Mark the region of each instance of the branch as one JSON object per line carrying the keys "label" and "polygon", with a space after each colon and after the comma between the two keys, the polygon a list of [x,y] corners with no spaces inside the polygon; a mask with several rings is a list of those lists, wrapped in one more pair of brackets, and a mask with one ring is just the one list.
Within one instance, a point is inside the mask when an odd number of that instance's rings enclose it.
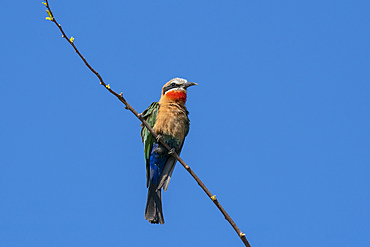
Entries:
{"label": "branch", "polygon": [[162,138],[154,132],[154,131],[138,112],[129,104],[123,96],[122,92],[119,94],[114,91],[110,88],[110,85],[105,83],[99,73],[95,70],[92,67],[78,50],[74,43],[74,37],[68,38],[61,26],[56,20],[49,5],[48,0],[42,3],[47,7],[46,13],[50,16],[45,18],[53,22],[59,29],[62,34],[62,37],[73,47],[75,51],[83,61],[88,68],[97,76],[99,80],[101,85],[105,87],[109,92],[115,96],[124,104],[126,109],[132,112],[142,123],[150,132],[170,153],[174,157],[178,160],[181,164],[190,174],[194,178],[198,184],[217,207],[236,232],[243,242],[247,247],[251,247],[243,232],[239,228],[219,202],[216,198],[216,195],[213,195],[199,178],[189,166],[181,159],[177,153],[172,150],[168,144],[164,142]]}

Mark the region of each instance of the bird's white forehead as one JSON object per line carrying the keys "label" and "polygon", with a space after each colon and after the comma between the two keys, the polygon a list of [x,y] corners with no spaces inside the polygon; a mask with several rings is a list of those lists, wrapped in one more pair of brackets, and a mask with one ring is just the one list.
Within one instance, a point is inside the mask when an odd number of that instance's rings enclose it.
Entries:
{"label": "bird's white forehead", "polygon": [[170,81],[173,82],[177,84],[183,84],[187,82],[187,80],[182,78],[175,78]]}

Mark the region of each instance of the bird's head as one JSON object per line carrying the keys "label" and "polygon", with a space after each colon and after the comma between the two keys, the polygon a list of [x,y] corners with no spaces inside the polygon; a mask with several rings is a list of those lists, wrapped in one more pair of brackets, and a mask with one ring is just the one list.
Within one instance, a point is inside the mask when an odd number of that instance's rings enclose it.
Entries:
{"label": "bird's head", "polygon": [[188,82],[187,80],[180,78],[174,78],[165,84],[162,89],[162,97],[164,97],[171,101],[180,102],[186,103],[187,93],[187,88],[194,85],[199,85],[196,83],[192,82]]}

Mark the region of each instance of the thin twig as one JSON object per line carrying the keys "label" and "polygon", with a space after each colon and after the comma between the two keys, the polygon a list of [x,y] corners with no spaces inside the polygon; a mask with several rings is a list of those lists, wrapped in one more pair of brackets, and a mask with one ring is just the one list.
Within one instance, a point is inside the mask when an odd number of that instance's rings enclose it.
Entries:
{"label": "thin twig", "polygon": [[[99,73],[95,70],[92,67],[82,55],[77,48],[74,43],[72,38],[68,38],[61,26],[56,20],[49,5],[48,0],[45,0],[45,5],[48,11],[49,16],[48,20],[54,22],[59,29],[62,34],[62,37],[66,39],[69,44],[73,47],[75,51],[83,61],[88,68],[97,76],[99,80],[101,85],[105,87],[108,91],[119,99],[125,106],[125,108],[132,112],[142,123],[150,132],[167,150],[171,151],[171,147],[160,138],[143,118],[126,100],[123,96],[123,93],[118,94],[110,88],[110,85],[105,83]],[[216,196],[212,194],[204,184],[189,166],[181,159],[177,153],[172,150],[171,155],[177,159],[181,164],[190,174],[194,178],[198,184],[217,207],[227,220],[234,229],[243,242],[247,247],[251,247],[245,235],[239,228],[219,202],[216,198]]]}

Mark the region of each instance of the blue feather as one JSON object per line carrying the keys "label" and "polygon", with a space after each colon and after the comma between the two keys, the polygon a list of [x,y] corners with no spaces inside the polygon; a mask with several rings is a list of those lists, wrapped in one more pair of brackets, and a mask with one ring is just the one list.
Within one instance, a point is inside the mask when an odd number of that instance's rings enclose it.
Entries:
{"label": "blue feather", "polygon": [[159,179],[161,177],[164,166],[169,156],[162,144],[155,142],[153,145],[152,150],[150,155],[149,168],[150,169],[149,176],[149,184],[155,183],[154,184],[158,185]]}

